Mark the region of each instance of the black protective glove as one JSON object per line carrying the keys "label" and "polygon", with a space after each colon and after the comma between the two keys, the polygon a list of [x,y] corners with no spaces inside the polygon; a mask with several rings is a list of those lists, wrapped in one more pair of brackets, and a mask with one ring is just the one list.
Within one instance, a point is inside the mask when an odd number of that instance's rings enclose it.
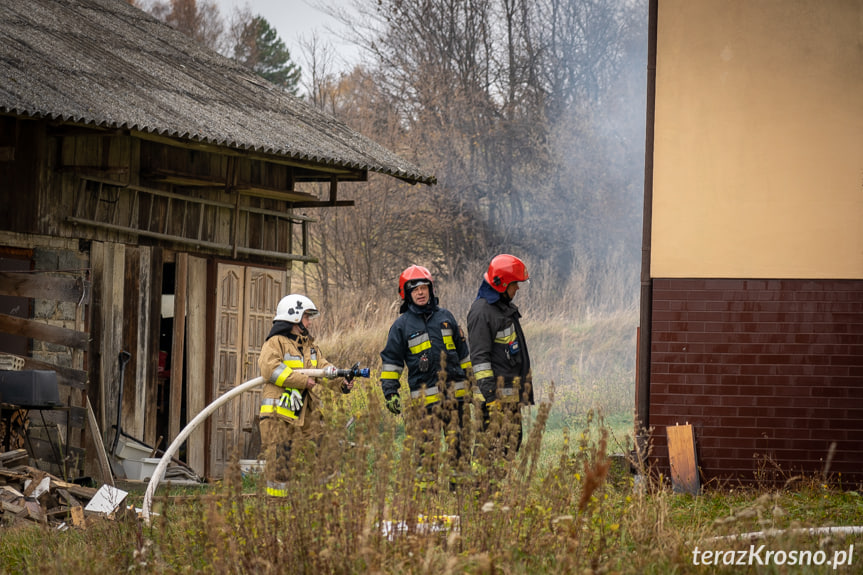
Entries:
{"label": "black protective glove", "polygon": [[394,393],[389,395],[386,399],[386,406],[389,411],[396,415],[400,414],[402,410],[401,406],[400,397],[398,393]]}

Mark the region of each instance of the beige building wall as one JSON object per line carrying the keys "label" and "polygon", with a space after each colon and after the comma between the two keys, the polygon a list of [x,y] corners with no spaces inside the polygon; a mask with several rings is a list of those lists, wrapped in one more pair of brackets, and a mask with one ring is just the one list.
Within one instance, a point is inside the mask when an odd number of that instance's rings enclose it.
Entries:
{"label": "beige building wall", "polygon": [[863,278],[863,0],[659,0],[658,11],[651,276],[656,277],[796,278]]}

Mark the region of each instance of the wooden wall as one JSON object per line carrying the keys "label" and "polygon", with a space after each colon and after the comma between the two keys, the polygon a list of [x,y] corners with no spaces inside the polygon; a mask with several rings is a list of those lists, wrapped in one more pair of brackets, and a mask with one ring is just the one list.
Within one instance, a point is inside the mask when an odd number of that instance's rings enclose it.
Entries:
{"label": "wooden wall", "polygon": [[40,238],[0,231],[0,252],[14,250],[27,259],[27,270],[0,273],[0,295],[21,298],[30,302],[25,318],[0,313],[0,332],[21,336],[27,341],[25,353],[10,353],[9,349],[0,351],[21,358],[24,370],[48,370],[56,372],[63,409],[50,411],[31,411],[31,434],[29,446],[32,455],[40,460],[39,467],[63,477],[73,478],[85,473],[102,478],[108,470],[86,465],[84,459],[88,436],[87,394],[89,381],[87,367],[92,357],[89,345],[92,284],[87,267],[87,254],[80,252],[77,243],[55,238]]}
{"label": "wooden wall", "polygon": [[[52,179],[41,198],[43,210],[39,232],[64,237],[81,237],[94,240],[133,244],[139,243],[257,262],[268,257],[265,252],[272,252],[276,261],[292,251],[294,228],[286,200],[261,197],[242,191],[252,189],[278,190],[293,185],[289,167],[247,158],[177,147],[140,139],[127,134],[102,133],[98,134],[60,133],[49,141],[58,148],[58,154],[49,154],[47,177]],[[309,219],[297,216],[299,224]]]}
{"label": "wooden wall", "polygon": [[[314,219],[292,213],[291,201],[316,202],[317,198],[294,190],[294,167],[213,146],[185,147],[163,138],[132,132],[68,126],[4,116],[0,118],[0,189],[6,208],[0,216],[0,246],[47,247],[83,260],[74,267],[89,282],[85,310],[76,310],[81,324],[70,326],[0,317],[0,330],[11,330],[51,344],[69,346],[74,367],[29,357],[26,366],[50,365],[78,395],[77,408],[84,409],[89,395],[96,431],[106,449],[110,450],[117,434],[117,421],[122,433],[155,447],[162,435],[157,417],[162,280],[166,263],[176,267],[174,322],[168,429],[159,445],[164,449],[182,429],[221,390],[252,377],[249,345],[259,345],[261,326],[270,321],[279,298],[286,294],[291,261],[315,261],[306,255],[292,253],[296,244],[305,250],[305,242],[294,242],[294,237],[306,238],[306,225]],[[255,457],[253,434],[258,400],[253,394],[238,401],[220,424],[196,430],[187,442],[188,464],[200,475],[219,476],[228,458],[238,450],[242,457]],[[236,374],[216,367],[216,298],[219,261],[239,269],[238,331],[235,338]],[[50,296],[31,282],[27,297],[46,301]],[[17,289],[9,278],[3,277],[0,292]],[[130,358],[121,375],[120,352],[128,352]],[[234,426],[230,432],[216,432],[224,422]],[[82,432],[81,448],[92,448]],[[88,458],[94,475],[95,458]]]}

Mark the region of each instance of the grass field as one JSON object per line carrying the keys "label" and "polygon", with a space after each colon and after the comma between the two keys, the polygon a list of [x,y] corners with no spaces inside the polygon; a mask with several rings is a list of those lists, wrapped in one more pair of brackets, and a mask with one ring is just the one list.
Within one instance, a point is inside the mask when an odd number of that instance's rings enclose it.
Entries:
{"label": "grass field", "polygon": [[[0,571],[11,574],[74,573],[231,573],[525,573],[858,573],[863,562],[863,534],[803,533],[800,528],[858,525],[863,514],[860,492],[823,483],[818,477],[798,478],[786,485],[716,486],[697,497],[673,493],[664,479],[644,468],[630,474],[629,464],[612,454],[632,451],[634,343],[633,317],[610,316],[582,326],[550,322],[526,327],[538,380],[538,404],[527,412],[523,447],[512,461],[493,457],[474,423],[466,439],[475,445],[472,462],[451,468],[445,442],[416,460],[409,418],[392,416],[384,407],[376,379],[364,380],[350,396],[333,395],[327,405],[328,435],[317,448],[297,449],[290,463],[293,477],[287,499],[266,498],[258,475],[243,475],[235,464],[221,482],[199,488],[160,488],[150,526],[128,513],[112,520],[94,518],[86,529],[51,531],[34,524],[0,529]],[[320,341],[332,360],[343,366],[359,359],[374,367],[375,341],[380,341],[382,328],[369,328],[374,334]],[[731,537],[736,534],[770,531],[774,534],[756,539]],[[129,502],[141,507],[143,488],[131,492]],[[420,484],[418,476],[431,473],[431,480]],[[742,557],[752,565],[729,564]],[[457,478],[455,490],[449,488],[451,476]]]}
{"label": "grass field", "polygon": [[[811,558],[835,561],[851,549],[861,550],[863,536],[815,535],[788,532],[756,541],[716,539],[735,534],[769,530],[858,524],[863,513],[863,502],[858,492],[837,490],[810,477],[781,488],[715,489],[697,497],[673,494],[666,484],[647,474],[634,476],[608,458],[613,445],[610,421],[595,416],[581,428],[542,429],[549,420],[547,409],[538,407],[518,457],[510,463],[482,460],[456,492],[449,490],[446,466],[440,467],[436,482],[422,490],[416,486],[417,469],[407,463],[404,422],[383,409],[376,397],[369,393],[367,411],[351,431],[352,449],[339,442],[336,433],[315,453],[308,452],[292,461],[296,483],[285,501],[264,497],[258,475],[243,475],[234,466],[223,482],[200,488],[164,488],[159,490],[151,526],[131,516],[93,520],[86,530],[49,531],[34,525],[1,532],[0,561],[3,573],[488,573],[665,573],[740,572],[741,566],[705,565],[704,552],[748,552],[753,544],[777,555],[787,564],[747,566],[743,572],[776,573],[824,573],[825,566],[788,566],[790,552],[808,552]],[[859,558],[836,569],[840,573],[859,573]],[[332,412],[334,430],[342,426],[348,412]],[[143,488],[130,494],[130,501],[140,507]],[[697,549],[699,565],[692,563]]]}

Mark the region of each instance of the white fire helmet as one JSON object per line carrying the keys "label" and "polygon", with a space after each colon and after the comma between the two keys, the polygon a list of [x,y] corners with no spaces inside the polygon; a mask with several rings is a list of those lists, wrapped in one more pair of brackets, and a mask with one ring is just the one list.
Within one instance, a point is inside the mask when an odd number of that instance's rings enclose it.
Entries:
{"label": "white fire helmet", "polygon": [[282,298],[278,304],[274,321],[285,321],[296,324],[300,323],[304,314],[308,313],[312,318],[319,313],[314,303],[306,296],[299,294],[291,294]]}

